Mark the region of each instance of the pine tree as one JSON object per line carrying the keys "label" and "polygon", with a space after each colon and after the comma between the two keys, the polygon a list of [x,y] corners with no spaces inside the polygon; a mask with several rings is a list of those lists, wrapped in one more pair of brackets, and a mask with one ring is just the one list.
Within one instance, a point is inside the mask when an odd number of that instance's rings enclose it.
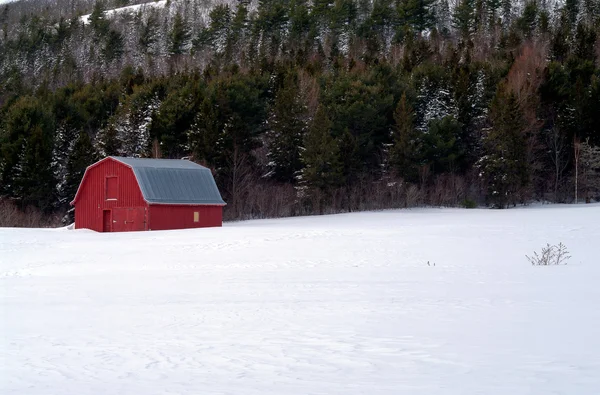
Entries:
{"label": "pine tree", "polygon": [[511,26],[513,19],[512,0],[501,0],[501,9],[502,21],[502,25],[506,31]]}
{"label": "pine tree", "polygon": [[309,128],[304,140],[304,149],[301,154],[301,159],[304,165],[302,170],[300,179],[303,185],[311,189],[313,188],[323,191],[328,191],[332,188],[343,184],[343,167],[341,159],[341,155],[338,144],[331,134],[332,122],[330,121],[324,108],[320,106],[317,110],[316,114]]}
{"label": "pine tree", "polygon": [[575,27],[577,22],[577,18],[579,13],[580,7],[580,0],[565,0],[564,7],[564,12],[566,13],[567,19],[571,27]]}
{"label": "pine tree", "polygon": [[199,111],[195,117],[192,125],[187,134],[187,147],[196,160],[203,162],[219,171],[223,163],[220,154],[223,149],[223,142],[220,138],[223,130],[223,126],[219,119],[217,110],[210,99],[206,98],[202,103]]}
{"label": "pine tree", "polygon": [[5,4],[2,8],[2,10],[0,13],[0,24],[3,24],[8,20],[9,10],[10,9],[9,4]]}
{"label": "pine tree", "polygon": [[218,55],[223,55],[227,50],[230,43],[231,33],[231,22],[232,20],[231,11],[228,5],[218,5],[212,9],[209,15],[210,21],[208,29],[200,34],[204,37],[201,37],[200,41],[211,46],[214,52]]}
{"label": "pine tree", "polygon": [[531,37],[536,27],[538,12],[538,7],[536,1],[529,1],[525,6],[524,10],[522,15],[517,22],[517,25],[522,32],[525,37]]}
{"label": "pine tree", "polygon": [[160,106],[160,101],[155,93],[153,96],[146,97],[142,94],[129,96],[125,101],[120,103],[117,113],[113,116],[109,122],[110,128],[114,129],[116,136],[118,155],[129,157],[145,157],[149,155],[150,147],[150,130],[153,116]]}
{"label": "pine tree", "polygon": [[450,9],[449,5],[448,0],[438,0],[435,8],[435,12],[437,23],[437,29],[443,37],[450,37],[451,20],[452,21]]}
{"label": "pine tree", "polygon": [[295,183],[302,166],[300,158],[300,152],[307,127],[307,109],[301,99],[293,73],[287,73],[283,85],[278,92],[269,119],[269,129],[267,136],[269,143],[268,159],[272,177],[281,182]]}
{"label": "pine tree", "polygon": [[155,51],[155,46],[158,40],[159,28],[159,20],[158,15],[155,11],[151,10],[146,20],[141,22],[139,26],[140,28],[138,43],[141,53],[146,54],[146,53],[153,54]]}
{"label": "pine tree", "polygon": [[427,131],[430,121],[436,119],[441,119],[447,116],[452,116],[456,119],[458,110],[455,102],[453,93],[450,88],[450,84],[444,80],[444,76],[439,69],[432,69],[420,82],[420,87],[418,93],[417,101],[419,110],[416,125],[417,129],[423,132]]}
{"label": "pine tree", "polygon": [[423,160],[429,164],[434,174],[439,174],[449,172],[456,172],[459,168],[460,162],[464,153],[463,148],[460,143],[460,137],[462,134],[462,125],[452,116],[447,116],[440,119],[434,119],[430,121],[428,131],[423,135],[422,142],[422,150]]}
{"label": "pine tree", "polygon": [[106,18],[105,7],[103,1],[96,1],[93,8],[91,15],[90,13],[89,21],[91,28],[94,30],[96,37],[104,37],[109,32],[110,28],[110,21]]}
{"label": "pine tree", "polygon": [[499,13],[498,12],[502,5],[502,0],[486,0],[487,20],[486,22],[489,30],[492,30],[497,25]]}
{"label": "pine tree", "polygon": [[421,147],[420,134],[416,129],[414,123],[414,113],[412,108],[408,102],[405,93],[403,93],[394,113],[394,125],[392,130],[393,144],[390,151],[390,164],[397,174],[408,182],[418,182],[418,171],[421,159]]}
{"label": "pine tree", "polygon": [[174,16],[173,26],[169,34],[169,53],[172,55],[180,55],[186,52],[189,42],[191,35],[190,30],[186,22],[183,18],[179,12]]}
{"label": "pine tree", "polygon": [[98,152],[102,158],[109,156],[119,156],[122,149],[122,142],[123,141],[119,140],[118,125],[115,125],[114,122],[110,122],[110,123],[100,130],[97,135],[96,142],[96,148]]}
{"label": "pine tree", "polygon": [[530,178],[530,170],[527,162],[526,143],[524,136],[525,124],[523,114],[515,94],[507,91],[501,87],[491,105],[491,114],[492,126],[484,141],[486,153],[480,160],[478,165],[488,186],[488,199],[494,206],[501,208],[523,201],[523,189],[528,186]]}
{"label": "pine tree", "polygon": [[102,55],[105,61],[109,63],[120,58],[124,52],[123,49],[124,42],[123,37],[118,31],[111,29],[108,32],[104,46],[102,50]]}
{"label": "pine tree", "polygon": [[[98,160],[97,152],[94,148],[88,134],[81,131],[73,142],[71,151],[67,161],[65,181],[61,195],[66,204],[74,199],[76,192],[85,172],[86,168]],[[72,223],[74,220],[74,212],[72,208],[64,220],[65,223]]]}
{"label": "pine tree", "polygon": [[413,31],[418,34],[425,30],[433,27],[436,21],[434,11],[434,0],[406,0],[405,5],[405,11],[408,21],[411,26]]}
{"label": "pine tree", "polygon": [[295,56],[299,63],[302,64],[306,61],[307,52],[309,51],[310,42],[309,35],[314,22],[309,12],[309,6],[307,0],[292,0],[290,8],[290,29],[288,39],[286,45]]}
{"label": "pine tree", "polygon": [[64,191],[67,179],[69,157],[73,149],[78,133],[69,125],[65,123],[61,123],[56,129],[52,156],[53,160],[53,165],[54,177],[57,183],[56,188],[56,192],[58,199],[58,205],[65,206],[68,202]]}
{"label": "pine tree", "polygon": [[2,174],[1,178],[6,194],[17,199],[23,208],[30,206],[34,206],[46,212],[50,212],[53,208],[56,195],[56,181],[54,177],[53,164],[54,127],[55,121],[53,115],[40,100],[34,97],[23,96],[12,105],[6,116],[4,136],[0,142],[0,149],[3,159]]}
{"label": "pine tree", "polygon": [[598,26],[600,23],[600,3],[596,0],[582,0],[581,9],[582,7],[582,21],[589,27]]}
{"label": "pine tree", "polygon": [[458,4],[454,11],[453,18],[453,24],[454,28],[458,31],[461,37],[465,41],[469,39],[476,29],[475,0],[461,0]]}

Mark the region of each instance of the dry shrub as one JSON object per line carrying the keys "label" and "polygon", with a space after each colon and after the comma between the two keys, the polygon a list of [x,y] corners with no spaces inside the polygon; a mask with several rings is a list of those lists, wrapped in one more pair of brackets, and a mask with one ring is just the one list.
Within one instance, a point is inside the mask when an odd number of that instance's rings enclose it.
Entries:
{"label": "dry shrub", "polygon": [[481,186],[470,181],[474,179],[477,183],[479,179],[452,174],[443,174],[433,178],[432,182],[421,187],[406,182],[399,177],[387,176],[382,179],[364,175],[350,186],[344,186],[325,191],[275,182],[256,176],[247,178],[243,183],[242,194],[235,200],[237,204],[231,204],[231,199],[227,199],[229,204],[224,208],[224,220],[238,220],[285,217],[307,215],[318,215],[360,211],[367,211],[416,207],[426,205],[457,207],[465,205],[466,200],[474,205],[481,200]]}
{"label": "dry shrub", "polygon": [[466,188],[464,178],[454,174],[441,174],[435,178],[434,182],[430,190],[430,196],[429,198],[430,204],[437,206],[457,206],[466,199]]}
{"label": "dry shrub", "polygon": [[527,260],[534,266],[543,266],[567,264],[567,262],[571,257],[568,250],[566,246],[562,242],[557,245],[553,245],[547,244],[545,248],[543,246],[539,254],[536,252],[531,256],[526,255]]}
{"label": "dry shrub", "polygon": [[0,227],[25,227],[29,228],[52,227],[57,227],[60,223],[58,217],[45,215],[39,210],[33,207],[28,207],[24,210],[21,210],[15,202],[8,199],[0,199]]}

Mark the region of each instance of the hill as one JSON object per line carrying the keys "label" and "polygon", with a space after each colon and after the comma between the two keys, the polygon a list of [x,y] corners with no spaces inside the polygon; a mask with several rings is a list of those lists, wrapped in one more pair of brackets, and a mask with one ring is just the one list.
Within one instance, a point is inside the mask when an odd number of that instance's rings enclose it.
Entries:
{"label": "hill", "polygon": [[63,216],[86,166],[106,155],[179,158],[188,157],[211,168],[228,204],[226,218],[237,219],[413,206],[421,204],[508,207],[534,200],[564,202],[597,200],[600,195],[600,33],[600,8],[597,1],[571,0],[565,2],[465,0],[453,4],[447,0],[316,0],[264,0],[253,2],[169,1],[149,3],[26,0],[3,6],[0,13],[0,197],[22,208],[34,207],[47,215]]}

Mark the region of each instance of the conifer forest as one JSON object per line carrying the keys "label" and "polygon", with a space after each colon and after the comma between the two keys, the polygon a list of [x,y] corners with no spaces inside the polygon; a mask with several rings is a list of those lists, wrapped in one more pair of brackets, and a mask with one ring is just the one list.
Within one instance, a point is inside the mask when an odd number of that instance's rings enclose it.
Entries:
{"label": "conifer forest", "polygon": [[139,157],[190,159],[211,169],[226,203],[225,219],[239,219],[317,214],[426,205],[505,208],[533,202],[579,203],[600,201],[600,0],[223,0],[163,0],[147,3],[124,0],[22,0],[0,4],[0,210],[35,211],[58,224],[72,222],[71,202],[87,166],[108,155]]}

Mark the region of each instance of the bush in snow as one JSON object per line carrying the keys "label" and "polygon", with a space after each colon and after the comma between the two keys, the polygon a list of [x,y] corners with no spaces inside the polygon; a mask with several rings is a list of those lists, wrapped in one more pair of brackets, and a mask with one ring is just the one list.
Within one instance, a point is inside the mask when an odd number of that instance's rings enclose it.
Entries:
{"label": "bush in snow", "polygon": [[565,245],[562,242],[557,245],[552,245],[548,244],[542,248],[540,254],[534,251],[534,253],[531,257],[526,255],[526,257],[531,264],[535,266],[542,266],[567,264],[567,262],[571,257]]}

